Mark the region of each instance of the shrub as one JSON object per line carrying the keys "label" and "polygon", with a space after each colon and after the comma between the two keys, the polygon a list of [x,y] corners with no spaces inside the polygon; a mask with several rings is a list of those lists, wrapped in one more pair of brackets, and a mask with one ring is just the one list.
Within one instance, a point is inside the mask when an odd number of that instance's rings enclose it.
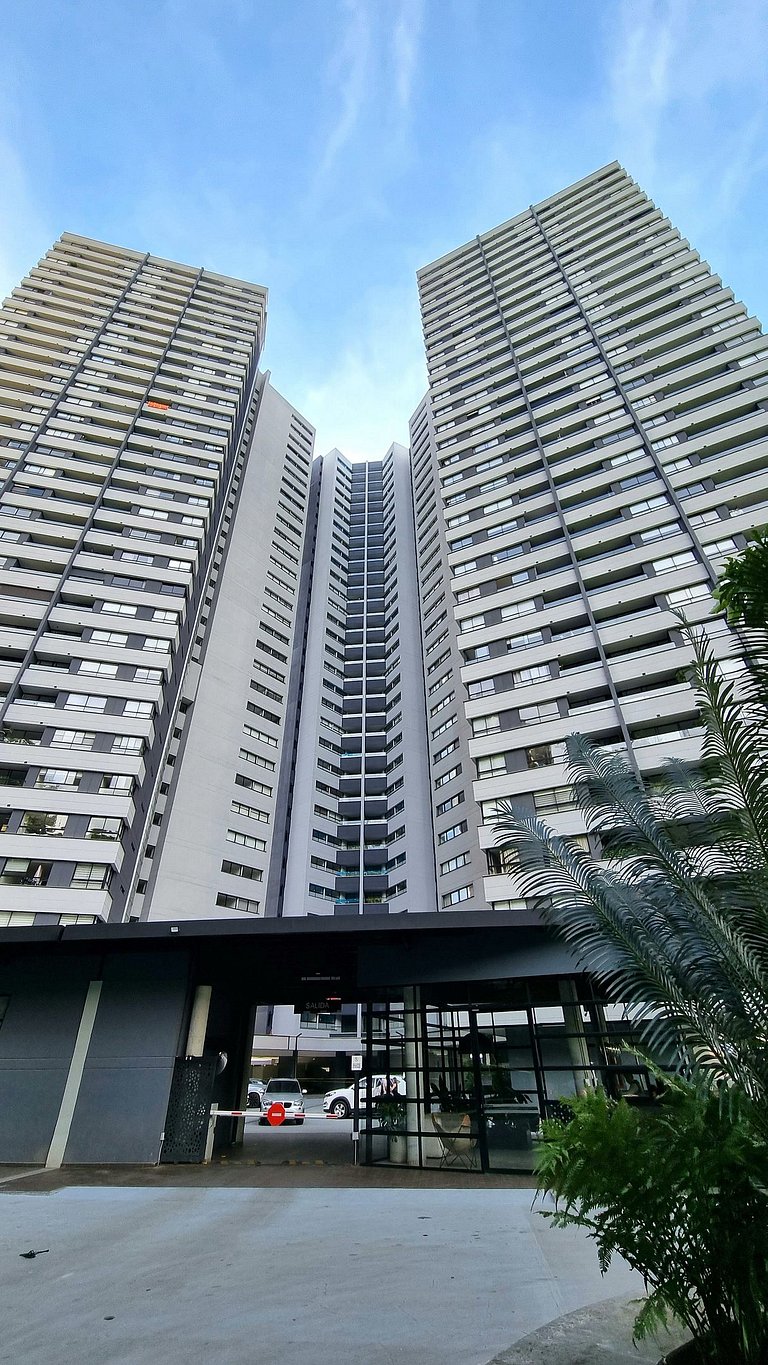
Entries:
{"label": "shrub", "polygon": [[675,1079],[655,1109],[641,1109],[624,1100],[614,1102],[600,1090],[566,1101],[574,1116],[567,1125],[546,1121],[538,1162],[539,1191],[554,1195],[556,1210],[544,1213],[558,1226],[575,1225],[586,1229],[594,1240],[603,1274],[617,1251],[644,1279],[648,1296],[635,1322],[634,1337],[641,1339],[673,1317],[688,1327],[713,1365],[764,1365],[768,1352],[768,1153],[754,1125],[750,1102],[736,1095],[721,1095],[700,1084]]}

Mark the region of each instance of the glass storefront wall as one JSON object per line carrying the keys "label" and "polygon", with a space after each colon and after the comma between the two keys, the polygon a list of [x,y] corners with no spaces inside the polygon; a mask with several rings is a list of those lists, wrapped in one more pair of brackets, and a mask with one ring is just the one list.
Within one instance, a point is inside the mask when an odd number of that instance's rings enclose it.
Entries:
{"label": "glass storefront wall", "polygon": [[365,1073],[381,1078],[359,1116],[361,1160],[368,1162],[385,1161],[460,1170],[520,1172],[533,1170],[542,1119],[563,1117],[562,1100],[600,1085],[615,1097],[625,1093],[641,1103],[649,1092],[650,1076],[631,1053],[631,1030],[621,1008],[599,1000],[588,977],[501,982],[497,991],[490,987],[475,999],[444,998],[432,988],[413,988],[403,1001],[364,1007]]}

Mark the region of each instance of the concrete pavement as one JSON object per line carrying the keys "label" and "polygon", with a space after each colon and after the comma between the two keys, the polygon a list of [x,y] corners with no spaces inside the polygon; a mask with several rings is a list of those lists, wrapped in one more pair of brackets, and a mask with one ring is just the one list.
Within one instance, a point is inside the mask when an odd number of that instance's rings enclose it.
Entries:
{"label": "concrete pavement", "polygon": [[[268,1365],[295,1356],[310,1365],[483,1365],[548,1322],[591,1303],[643,1291],[639,1279],[620,1263],[602,1280],[591,1245],[577,1229],[555,1230],[531,1208],[532,1191],[512,1188],[314,1188],[306,1187],[213,1188],[62,1185],[48,1193],[28,1193],[25,1182],[6,1185],[0,1197],[1,1323],[0,1362],[29,1365],[141,1365],[161,1359],[165,1365],[184,1365],[213,1356],[232,1365]],[[46,1254],[24,1260],[19,1253],[48,1248]]]}

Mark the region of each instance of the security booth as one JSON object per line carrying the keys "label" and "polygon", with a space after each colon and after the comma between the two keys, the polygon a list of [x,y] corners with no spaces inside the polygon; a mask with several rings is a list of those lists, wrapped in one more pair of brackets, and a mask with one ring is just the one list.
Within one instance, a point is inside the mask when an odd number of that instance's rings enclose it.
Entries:
{"label": "security booth", "polygon": [[[619,1011],[599,999],[568,949],[529,914],[453,913],[447,914],[79,926],[0,929],[0,1162],[17,1164],[148,1163],[205,1160],[210,1106],[232,1111],[245,1108],[256,1007],[274,1002],[295,1005],[329,996],[364,1006],[364,1073],[400,1076],[405,1095],[368,1096],[360,1127],[360,1159],[482,1171],[530,1168],[539,1123],[564,1096],[632,1067]],[[244,1120],[234,1115],[215,1125],[218,1150],[238,1145]]]}

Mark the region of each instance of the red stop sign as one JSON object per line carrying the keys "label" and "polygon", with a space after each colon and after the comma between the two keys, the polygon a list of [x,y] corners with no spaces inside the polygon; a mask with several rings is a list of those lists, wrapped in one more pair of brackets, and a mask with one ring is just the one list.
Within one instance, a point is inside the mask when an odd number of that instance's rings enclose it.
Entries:
{"label": "red stop sign", "polygon": [[282,1124],[286,1116],[286,1111],[283,1104],[279,1102],[273,1102],[266,1111],[266,1116],[270,1125],[275,1126]]}

